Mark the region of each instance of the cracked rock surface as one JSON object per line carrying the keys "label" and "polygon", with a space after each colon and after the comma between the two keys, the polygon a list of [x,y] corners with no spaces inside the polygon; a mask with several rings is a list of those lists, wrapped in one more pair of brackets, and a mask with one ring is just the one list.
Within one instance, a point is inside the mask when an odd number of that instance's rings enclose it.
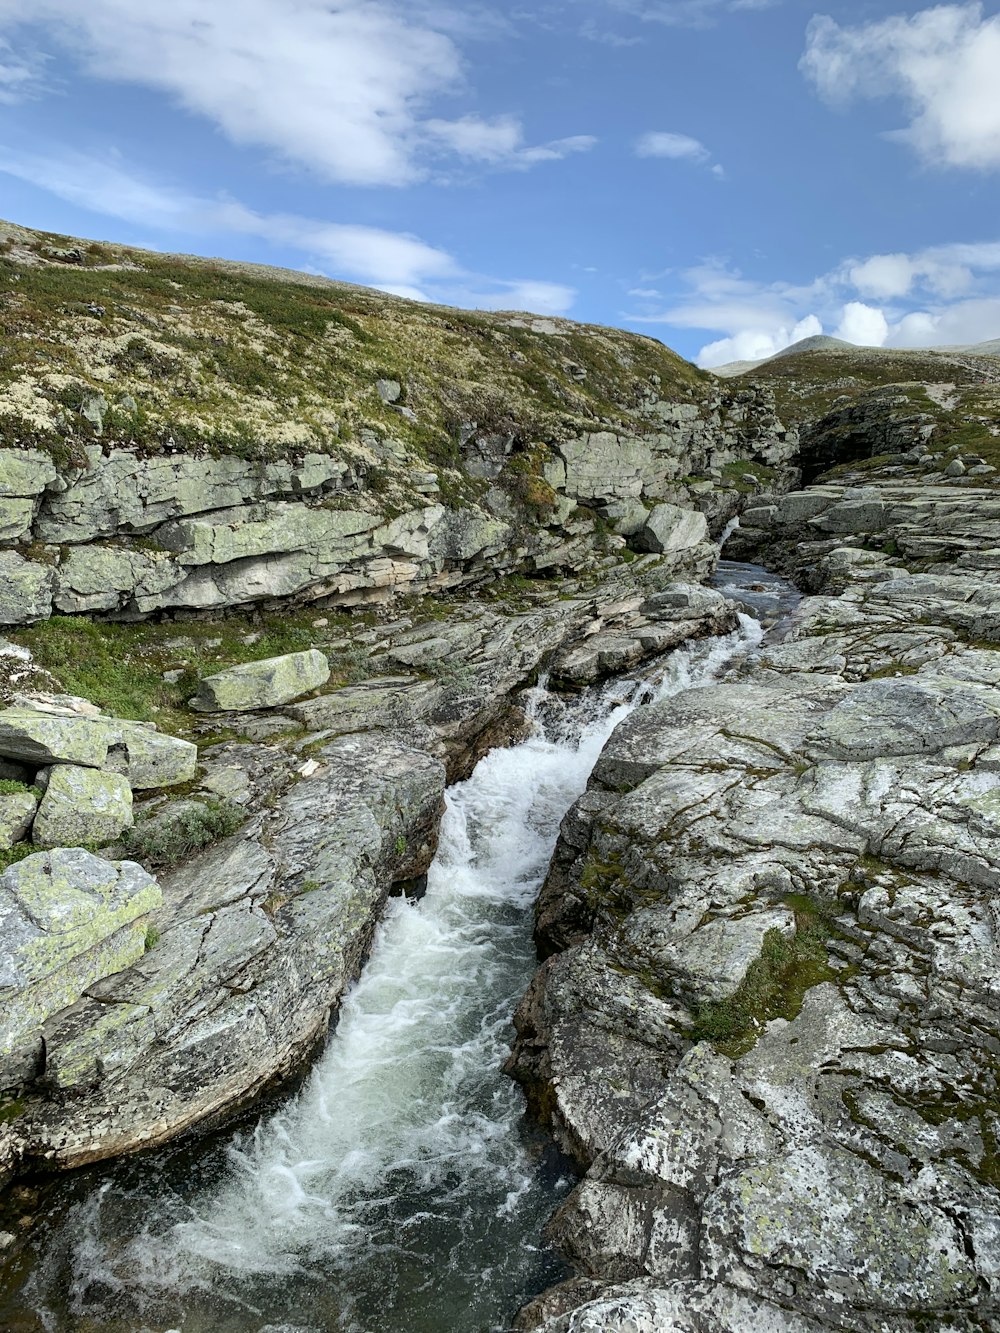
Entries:
{"label": "cracked rock surface", "polygon": [[[521,1007],[511,1069],[585,1174],[549,1227],[578,1276],[525,1308],[517,1327],[555,1333],[738,1330],[972,1331],[1000,1328],[1000,1064],[1000,625],[995,584],[969,573],[974,536],[986,569],[993,559],[991,523],[964,521],[949,553],[942,534],[959,510],[946,484],[912,497],[925,550],[936,533],[936,563],[914,562],[884,550],[880,514],[901,512],[896,491],[869,484],[859,498],[823,486],[777,500],[741,538],[743,552],[779,556],[819,593],[802,601],[788,633],[737,665],[720,681],[633,713],[609,740],[586,793],[567,816],[537,912],[538,941],[546,959]],[[813,540],[821,516],[831,542]]]}

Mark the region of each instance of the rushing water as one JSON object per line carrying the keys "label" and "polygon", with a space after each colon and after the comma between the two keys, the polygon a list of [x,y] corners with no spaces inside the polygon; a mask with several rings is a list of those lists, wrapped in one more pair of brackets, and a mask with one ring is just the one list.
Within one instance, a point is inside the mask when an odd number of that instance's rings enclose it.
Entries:
{"label": "rushing water", "polygon": [[540,1240],[543,1223],[571,1181],[546,1139],[526,1126],[519,1090],[498,1072],[508,1049],[511,1015],[536,965],[531,940],[532,905],[566,809],[582,789],[610,731],[639,703],[712,679],[729,659],[761,638],[760,625],[746,618],[740,632],[673,653],[650,681],[617,683],[566,702],[532,691],[536,733],[518,747],[490,752],[467,781],[449,790],[439,849],[422,901],[392,900],[362,977],[345,999],[337,1028],[301,1091],[248,1132],[206,1145],[144,1157],[71,1183],[36,1234],[14,1305],[0,1304],[0,1326],[70,1333],[180,1330],[190,1333],[476,1333],[505,1328],[518,1304],[561,1275],[557,1262]]}

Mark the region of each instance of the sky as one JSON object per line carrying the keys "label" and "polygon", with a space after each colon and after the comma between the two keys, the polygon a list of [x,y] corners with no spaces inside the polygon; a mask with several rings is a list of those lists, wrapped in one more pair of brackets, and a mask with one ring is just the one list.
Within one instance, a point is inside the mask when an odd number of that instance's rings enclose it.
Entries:
{"label": "sky", "polygon": [[868,346],[960,345],[1000,337],[1000,14],[995,3],[904,7],[875,0],[276,0],[0,0],[0,217],[38,228],[151,248],[281,264],[446,304],[552,314],[649,333],[705,367],[767,356],[800,338],[821,332]]}

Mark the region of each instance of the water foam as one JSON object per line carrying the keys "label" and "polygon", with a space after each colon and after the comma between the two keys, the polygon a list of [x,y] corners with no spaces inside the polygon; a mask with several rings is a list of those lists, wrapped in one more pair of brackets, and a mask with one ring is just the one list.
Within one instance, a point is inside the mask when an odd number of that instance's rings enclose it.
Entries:
{"label": "water foam", "polygon": [[580,792],[611,730],[637,705],[710,681],[734,655],[761,641],[760,625],[743,616],[739,632],[676,651],[647,681],[616,683],[567,702],[535,689],[528,698],[536,732],[518,747],[490,752],[467,781],[449,789],[438,851],[422,901],[391,900],[363,975],[344,1001],[337,1030],[300,1093],[227,1147],[224,1169],[203,1187],[183,1180],[116,1184],[115,1176],[72,1209],[33,1284],[41,1288],[32,1302],[56,1328],[63,1327],[43,1291],[65,1282],[73,1317],[118,1318],[136,1311],[180,1329],[257,1333],[292,1319],[298,1329],[469,1330],[499,1327],[519,1301],[548,1281],[553,1266],[536,1239],[560,1189],[544,1165],[540,1140],[524,1132],[520,1092],[499,1073],[510,1039],[510,1016],[533,971],[530,911],[566,810]]}

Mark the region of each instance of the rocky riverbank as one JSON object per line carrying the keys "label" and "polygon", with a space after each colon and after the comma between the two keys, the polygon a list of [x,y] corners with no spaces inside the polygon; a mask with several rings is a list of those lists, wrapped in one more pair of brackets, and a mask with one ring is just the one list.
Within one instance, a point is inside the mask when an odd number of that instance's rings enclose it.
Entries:
{"label": "rocky riverbank", "polygon": [[[415,891],[433,853],[445,782],[467,772],[483,750],[516,734],[525,721],[512,699],[544,664],[569,688],[604,678],[693,637],[726,632],[735,624],[733,607],[715,592],[677,580],[684,560],[647,556],[610,572],[587,588],[542,590],[520,613],[501,603],[454,603],[446,619],[391,624],[369,644],[361,682],[328,682],[329,668],[318,650],[226,671],[205,682],[193,704],[211,711],[211,725],[244,737],[201,749],[199,774],[160,771],[155,793],[141,793],[110,833],[123,841],[100,852],[44,853],[26,841],[27,856],[0,876],[4,903],[23,916],[30,939],[16,934],[6,946],[13,984],[4,995],[6,1117],[0,1131],[5,1172],[31,1165],[74,1166],[155,1143],[234,1111],[297,1067],[321,1036],[346,986],[356,978],[389,891]],[[75,771],[99,786],[109,742],[121,739],[114,719],[89,710],[28,701],[0,713],[0,754],[19,749],[25,788],[46,781],[36,825],[61,774]],[[128,892],[101,890],[129,905],[71,938],[56,923],[82,875],[141,876]],[[160,869],[174,840],[210,822],[222,799],[240,829],[173,868]],[[83,843],[108,843],[107,814],[80,798],[76,814]],[[195,753],[195,746],[131,724],[149,751]],[[29,762],[24,736],[42,726],[50,743]],[[52,920],[43,917],[32,887],[42,873]],[[83,732],[103,738],[101,754],[82,752]],[[454,665],[434,678],[422,670],[443,660]],[[172,799],[163,787],[171,779],[184,783]],[[131,855],[151,866],[155,880],[128,859]]]}
{"label": "rocky riverbank", "polygon": [[[0,683],[0,1177],[96,1162],[218,1124],[302,1067],[362,966],[389,893],[421,894],[448,782],[467,774],[483,751],[524,733],[517,693],[544,672],[563,691],[630,671],[690,639],[731,631],[738,607],[709,588],[721,530],[742,515],[729,552],[786,574],[807,594],[791,617],[717,682],[636,711],[613,735],[563,830],[536,912],[542,966],[520,1008],[510,1069],[583,1176],[549,1229],[577,1275],[521,1312],[521,1330],[771,1333],[972,1333],[1000,1323],[997,1018],[1000,844],[999,360],[987,352],[879,354],[804,348],[723,386],[648,338],[533,316],[451,311],[307,277],[68,241],[0,223],[0,329],[11,349],[0,375]],[[0,1243],[16,1256],[23,1215]]]}
{"label": "rocky riverbank", "polygon": [[580,1276],[523,1311],[518,1327],[564,1333],[593,1329],[858,1330],[995,1329],[1000,1313],[996,1257],[1000,1220],[996,1151],[1000,1033],[996,992],[1000,944],[994,901],[1000,866],[1000,597],[992,577],[1000,536],[994,493],[938,475],[913,479],[920,454],[907,465],[870,470],[763,504],[747,512],[734,548],[794,573],[809,590],[788,629],[719,682],[633,714],[610,739],[585,795],[568,815],[537,913],[539,946],[548,958],[521,1007],[512,1069],[585,1174],[549,1230]]}

